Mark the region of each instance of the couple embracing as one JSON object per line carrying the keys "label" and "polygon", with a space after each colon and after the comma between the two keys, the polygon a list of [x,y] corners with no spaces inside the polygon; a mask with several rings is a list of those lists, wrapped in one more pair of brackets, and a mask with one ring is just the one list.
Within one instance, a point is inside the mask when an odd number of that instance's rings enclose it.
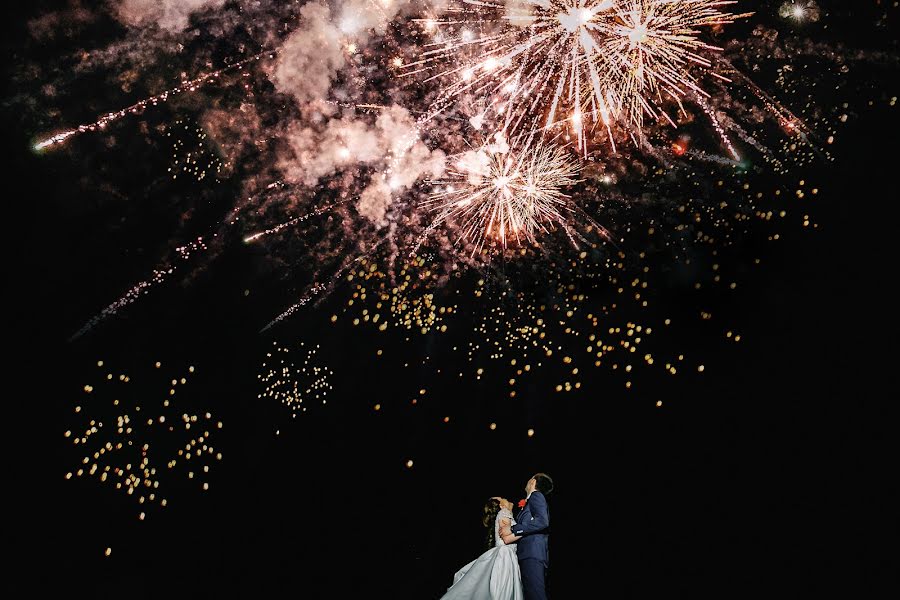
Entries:
{"label": "couple embracing", "polygon": [[525,491],[527,495],[522,509],[514,519],[512,512],[512,503],[503,497],[492,497],[485,506],[483,523],[487,529],[487,551],[475,560],[464,566],[455,574],[453,583],[441,600],[545,600],[547,596],[545,580],[549,564],[548,544],[549,532],[549,513],[546,496],[553,490],[553,480],[546,473],[536,473],[526,484]]}

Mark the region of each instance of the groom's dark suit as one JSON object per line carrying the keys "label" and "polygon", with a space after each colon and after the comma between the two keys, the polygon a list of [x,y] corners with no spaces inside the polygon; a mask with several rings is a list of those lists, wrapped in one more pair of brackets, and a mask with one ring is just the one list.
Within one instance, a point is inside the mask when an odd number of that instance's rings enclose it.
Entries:
{"label": "groom's dark suit", "polygon": [[546,600],[545,576],[549,563],[548,543],[549,539],[549,512],[546,499],[540,491],[532,491],[525,505],[516,518],[517,523],[511,529],[512,534],[523,537],[517,542],[517,556],[519,561],[525,600]]}

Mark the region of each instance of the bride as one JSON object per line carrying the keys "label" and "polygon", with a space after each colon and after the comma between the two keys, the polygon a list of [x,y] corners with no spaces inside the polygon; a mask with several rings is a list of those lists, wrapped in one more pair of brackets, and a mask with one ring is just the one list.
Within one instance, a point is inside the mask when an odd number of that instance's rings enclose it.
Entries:
{"label": "bride", "polygon": [[520,538],[511,535],[504,541],[500,535],[500,527],[515,524],[512,513],[512,503],[504,498],[492,497],[484,507],[483,525],[487,528],[487,542],[488,550],[479,557],[463,567],[455,574],[453,583],[441,600],[465,599],[470,600],[522,600],[523,596],[520,573],[515,544],[511,543]]}

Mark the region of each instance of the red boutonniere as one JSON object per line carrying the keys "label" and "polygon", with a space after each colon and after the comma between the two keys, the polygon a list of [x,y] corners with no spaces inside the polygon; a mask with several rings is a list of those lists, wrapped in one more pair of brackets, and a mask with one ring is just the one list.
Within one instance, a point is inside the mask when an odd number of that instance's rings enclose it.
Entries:
{"label": "red boutonniere", "polygon": [[523,509],[526,504],[526,499],[521,499],[517,504],[517,506],[521,509],[522,507]]}

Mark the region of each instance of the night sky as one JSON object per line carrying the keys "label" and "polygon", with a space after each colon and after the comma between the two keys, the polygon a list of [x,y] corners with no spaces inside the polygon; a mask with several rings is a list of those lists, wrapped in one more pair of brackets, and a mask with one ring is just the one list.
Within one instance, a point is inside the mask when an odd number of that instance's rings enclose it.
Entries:
{"label": "night sky", "polygon": [[[425,327],[392,324],[384,331],[362,318],[369,300],[348,304],[358,282],[345,279],[283,321],[261,331],[347,250],[329,229],[341,217],[317,216],[301,235],[268,245],[245,244],[225,233],[206,256],[192,257],[160,286],[72,340],[85,322],[162,264],[177,264],[176,246],[216,230],[249,187],[278,170],[264,146],[249,151],[207,141],[216,134],[204,111],[234,106],[235,84],[189,94],[38,153],[35,140],[156,93],[178,78],[182,64],[162,51],[128,64],[153,80],[127,89],[103,67],[67,72],[60,57],[107,47],[134,34],[106,15],[66,28],[78,3],[34,2],[7,17],[6,162],[9,325],[15,331],[6,400],[30,414],[7,424],[15,440],[7,454],[17,471],[6,492],[15,536],[10,549],[26,577],[5,582],[22,597],[50,588],[68,597],[440,598],[455,571],[482,552],[481,506],[493,494],[517,501],[534,471],[552,475],[550,592],[552,598],[809,598],[838,588],[858,598],[886,597],[884,585],[896,576],[896,560],[880,548],[895,541],[897,486],[887,455],[896,444],[892,413],[897,301],[890,293],[896,269],[897,7],[871,1],[822,3],[819,21],[795,28],[777,16],[778,3],[761,3],[759,19],[782,33],[832,47],[852,69],[815,61],[794,84],[783,89],[763,66],[756,82],[770,94],[812,98],[814,127],[835,138],[821,154],[780,170],[762,159],[746,175],[729,166],[680,200],[681,183],[654,185],[651,202],[638,177],[621,177],[642,202],[614,203],[595,215],[622,243],[626,274],[649,268],[648,307],[626,300],[611,309],[616,286],[579,277],[563,295],[554,288],[571,273],[551,257],[521,260],[502,252],[483,269],[462,265],[446,284],[422,284],[435,306],[454,306]],[[615,353],[599,367],[582,357],[589,329],[566,331],[572,322],[547,327],[555,353],[530,359],[527,374],[515,348],[493,359],[479,318],[496,308],[513,322],[523,303],[510,289],[549,307],[568,294],[588,294],[574,312],[601,314],[599,328],[642,322],[659,363],[673,362],[677,376],[658,364],[625,370],[626,359]],[[164,506],[121,491],[80,469],[84,451],[71,442],[95,419],[106,421],[97,438],[111,443],[119,406],[131,406],[137,441],[153,448]],[[787,210],[787,218],[737,220],[729,238],[669,253],[647,227],[675,231],[680,205],[718,204],[729,190],[784,190],[784,195],[748,212]],[[319,382],[298,411],[267,395],[263,377],[286,348],[301,387]],[[169,168],[189,151],[210,174],[171,179]],[[167,469],[166,461],[198,435],[212,450]],[[141,426],[169,397],[178,431]],[[269,110],[274,93],[257,72],[255,103]],[[35,19],[62,14],[52,34],[36,33]],[[262,131],[281,131],[270,113],[259,107]],[[180,57],[209,42],[202,34],[184,46]],[[181,414],[198,416],[188,433],[180,429]]]}

